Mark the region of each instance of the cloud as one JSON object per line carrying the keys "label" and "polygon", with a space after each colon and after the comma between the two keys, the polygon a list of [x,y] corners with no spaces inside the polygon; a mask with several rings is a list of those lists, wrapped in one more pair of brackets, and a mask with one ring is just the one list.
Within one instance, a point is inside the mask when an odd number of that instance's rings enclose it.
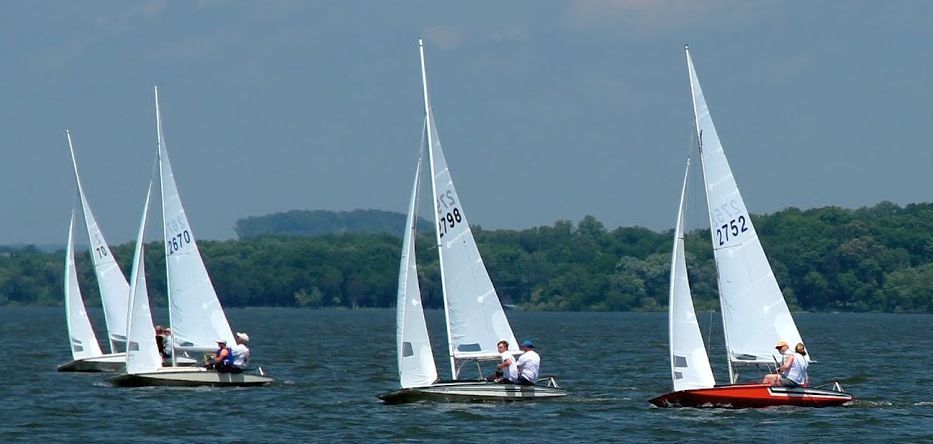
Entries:
{"label": "cloud", "polygon": [[634,27],[640,31],[647,32],[676,28],[705,19],[732,6],[742,5],[719,0],[692,1],[688,0],[575,0],[569,5],[568,18],[572,25],[581,28],[594,28],[621,24]]}
{"label": "cloud", "polygon": [[423,37],[433,45],[445,50],[454,48],[460,45],[463,40],[463,36],[460,31],[450,26],[442,25],[435,25],[424,30]]}

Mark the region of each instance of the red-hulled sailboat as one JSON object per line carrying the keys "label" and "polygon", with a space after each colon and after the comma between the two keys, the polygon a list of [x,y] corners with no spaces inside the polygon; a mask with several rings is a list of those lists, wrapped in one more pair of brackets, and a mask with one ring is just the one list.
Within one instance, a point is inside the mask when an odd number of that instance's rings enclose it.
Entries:
{"label": "red-hulled sailboat", "polygon": [[[738,367],[769,367],[780,357],[775,354],[774,344],[782,340],[794,345],[802,341],[767,259],[737,186],[714,126],[695,72],[690,54],[686,49],[699,149],[703,172],[717,273],[730,380],[729,385],[716,385],[695,316],[684,257],[684,199],[688,177],[685,173],[677,220],[672,258],[669,323],[671,369],[674,391],[650,400],[657,407],[707,407],[752,408],[787,405],[817,407],[844,405],[853,401],[852,395],[844,392],[837,382],[827,384],[830,390],[806,387],[787,388],[756,383],[738,384]],[[810,362],[810,356],[797,356]]]}

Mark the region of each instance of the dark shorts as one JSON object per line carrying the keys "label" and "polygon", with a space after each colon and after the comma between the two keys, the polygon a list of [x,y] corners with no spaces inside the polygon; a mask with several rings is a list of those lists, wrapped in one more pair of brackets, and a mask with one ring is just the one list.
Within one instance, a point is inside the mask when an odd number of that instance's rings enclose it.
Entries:
{"label": "dark shorts", "polygon": [[796,388],[801,386],[797,383],[789,378],[781,377],[780,380],[780,385],[783,387],[792,388]]}
{"label": "dark shorts", "polygon": [[534,385],[536,384],[532,381],[527,380],[524,376],[519,376],[517,382],[516,380],[515,384],[522,385]]}

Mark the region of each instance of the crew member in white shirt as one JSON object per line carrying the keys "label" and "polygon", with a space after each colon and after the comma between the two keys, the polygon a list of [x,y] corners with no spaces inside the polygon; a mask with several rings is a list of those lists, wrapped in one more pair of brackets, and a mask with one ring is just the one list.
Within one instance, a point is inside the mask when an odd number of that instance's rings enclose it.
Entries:
{"label": "crew member in white shirt", "polygon": [[535,351],[533,342],[529,340],[524,340],[520,346],[521,350],[524,352],[518,359],[516,363],[519,374],[515,384],[526,385],[534,385],[538,378],[540,366],[540,357]]}

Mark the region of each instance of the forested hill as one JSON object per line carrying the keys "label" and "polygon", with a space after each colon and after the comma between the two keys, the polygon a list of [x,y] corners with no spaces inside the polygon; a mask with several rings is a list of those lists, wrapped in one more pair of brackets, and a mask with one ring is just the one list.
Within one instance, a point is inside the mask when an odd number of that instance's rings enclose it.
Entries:
{"label": "forested hill", "polygon": [[[913,204],[902,207],[888,202],[856,210],[831,207],[807,210],[788,209],[772,214],[752,217],[787,302],[794,310],[912,312],[933,313],[933,203]],[[590,215],[579,222],[559,221],[552,225],[520,230],[474,230],[479,248],[501,300],[529,310],[662,310],[667,302],[672,233],[631,227],[608,230]],[[395,305],[401,239],[398,233],[346,233],[315,236],[246,236],[240,240],[199,242],[199,246],[224,306],[390,307]],[[62,299],[63,252],[48,253],[29,247],[0,249],[0,305],[40,304],[59,305]],[[690,232],[686,238],[687,263],[697,310],[717,308],[716,277],[708,230]],[[417,246],[422,292],[426,306],[439,307],[442,301],[433,232],[423,229]],[[164,255],[161,243],[147,245],[147,274],[153,304],[165,305]],[[100,305],[88,255],[79,253],[77,260],[82,289],[89,305]],[[128,270],[133,246],[126,244],[113,249],[124,271]]]}
{"label": "forested hill", "polygon": [[[406,215],[401,213],[378,210],[356,210],[345,212],[336,212],[324,210],[294,210],[263,216],[250,217],[238,220],[235,225],[235,230],[240,240],[264,236],[317,236],[327,234],[362,233],[386,233],[395,234],[402,233]],[[432,225],[423,219],[419,219],[419,230],[429,230]]]}

